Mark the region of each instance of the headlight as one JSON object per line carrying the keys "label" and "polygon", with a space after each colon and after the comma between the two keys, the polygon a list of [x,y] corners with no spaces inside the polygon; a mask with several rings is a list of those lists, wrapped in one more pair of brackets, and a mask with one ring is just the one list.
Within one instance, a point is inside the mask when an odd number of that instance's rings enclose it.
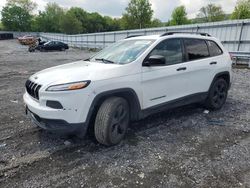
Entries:
{"label": "headlight", "polygon": [[54,85],[47,88],[46,91],[65,91],[76,90],[86,88],[90,83],[90,81],[81,81],[79,82],[68,83],[64,84]]}

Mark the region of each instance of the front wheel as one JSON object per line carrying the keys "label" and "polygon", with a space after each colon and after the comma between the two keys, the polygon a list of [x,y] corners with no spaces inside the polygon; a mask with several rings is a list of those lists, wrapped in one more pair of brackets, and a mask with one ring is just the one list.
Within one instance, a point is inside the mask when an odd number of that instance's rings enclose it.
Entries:
{"label": "front wheel", "polygon": [[211,87],[207,98],[205,103],[206,107],[207,107],[212,110],[217,110],[222,108],[222,107],[225,103],[227,98],[228,92],[228,85],[226,81],[222,78],[218,79],[213,83]]}
{"label": "front wheel", "polygon": [[35,52],[35,48],[31,47],[29,47],[29,52]]}
{"label": "front wheel", "polygon": [[98,110],[95,122],[95,136],[98,142],[104,145],[105,145],[109,146],[118,144],[124,137],[126,133],[129,122],[129,106],[126,100],[122,98],[118,97],[113,97],[104,101],[103,103]]}

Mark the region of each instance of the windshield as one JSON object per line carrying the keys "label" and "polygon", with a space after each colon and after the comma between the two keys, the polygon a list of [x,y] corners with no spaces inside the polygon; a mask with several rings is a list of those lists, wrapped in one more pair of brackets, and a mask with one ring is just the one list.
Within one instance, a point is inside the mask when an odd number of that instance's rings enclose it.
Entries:
{"label": "windshield", "polygon": [[108,47],[101,51],[97,54],[90,58],[90,61],[101,61],[105,63],[125,64],[129,63],[135,60],[154,42],[154,40],[150,40],[136,39],[134,40],[126,40],[120,41]]}

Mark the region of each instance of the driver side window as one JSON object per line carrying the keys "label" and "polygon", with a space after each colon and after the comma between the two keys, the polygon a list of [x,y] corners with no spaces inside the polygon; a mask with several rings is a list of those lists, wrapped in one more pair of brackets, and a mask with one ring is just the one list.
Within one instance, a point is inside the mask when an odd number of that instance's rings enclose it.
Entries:
{"label": "driver side window", "polygon": [[159,55],[164,57],[165,59],[166,65],[171,65],[181,63],[183,62],[183,57],[182,48],[181,39],[168,39],[164,41],[163,41],[157,45],[153,51],[151,52],[149,56],[155,55]]}

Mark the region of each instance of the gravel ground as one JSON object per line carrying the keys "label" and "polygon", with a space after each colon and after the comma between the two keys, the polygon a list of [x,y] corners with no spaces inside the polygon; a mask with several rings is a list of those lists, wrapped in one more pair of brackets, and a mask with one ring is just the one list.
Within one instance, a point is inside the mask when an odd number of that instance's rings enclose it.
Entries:
{"label": "gravel ground", "polygon": [[245,69],[238,70],[234,69],[234,81],[226,104],[220,111],[204,113],[205,109],[197,105],[192,105],[164,112],[132,124],[125,140],[119,145],[112,147],[103,147],[90,138],[81,140],[74,137],[62,137],[44,131],[37,128],[25,117],[22,96],[26,79],[32,74],[42,69],[52,66],[86,58],[90,55],[87,51],[72,49],[66,52],[37,53],[27,53],[27,47],[19,45],[14,39],[10,41],[0,41],[0,158],[0,187],[128,187],[250,187],[250,71]]}

